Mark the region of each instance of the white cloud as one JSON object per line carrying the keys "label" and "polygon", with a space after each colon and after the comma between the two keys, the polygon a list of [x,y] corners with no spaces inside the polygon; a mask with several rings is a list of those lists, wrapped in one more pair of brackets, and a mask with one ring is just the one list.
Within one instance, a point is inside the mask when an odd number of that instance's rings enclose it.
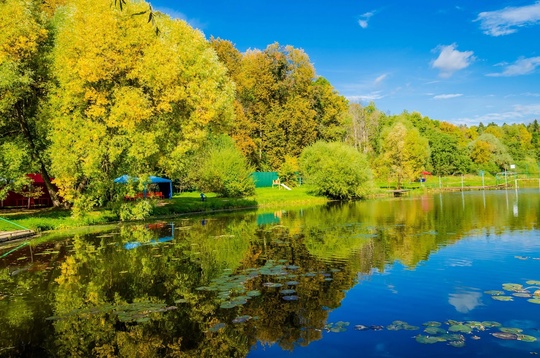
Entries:
{"label": "white cloud", "polygon": [[462,118],[454,120],[453,122],[467,124],[476,125],[480,122],[484,123],[488,123],[492,122],[500,124],[505,123],[521,123],[532,120],[540,115],[540,103],[536,104],[524,105],[514,105],[511,111],[493,113],[489,113],[471,118]]}
{"label": "white cloud", "polygon": [[438,58],[432,62],[432,67],[440,70],[440,76],[444,78],[450,77],[453,73],[457,71],[465,68],[469,66],[475,59],[473,55],[473,51],[465,51],[461,52],[456,49],[456,44],[452,44],[447,46],[438,46],[434,51],[440,50]]}
{"label": "white cloud", "polygon": [[432,98],[435,99],[449,99],[463,96],[463,94],[443,94],[441,95],[436,95]]}
{"label": "white cloud", "polygon": [[482,305],[481,298],[482,294],[478,292],[465,292],[459,293],[449,294],[449,298],[448,302],[460,313],[467,313],[473,310],[477,307]]}
{"label": "white cloud", "polygon": [[507,65],[503,72],[497,73],[493,73],[487,74],[487,76],[498,77],[507,77],[523,75],[529,74],[534,72],[537,67],[540,66],[540,56],[538,57],[526,58],[522,58],[518,59],[514,64]]}
{"label": "white cloud", "polygon": [[388,74],[383,74],[379,76],[374,80],[374,84],[379,84],[383,81],[388,77]]}
{"label": "white cloud", "polygon": [[509,7],[499,10],[487,12],[481,12],[475,21],[479,21],[481,28],[486,35],[497,36],[507,35],[516,32],[517,28],[526,26],[535,25],[540,23],[540,1],[538,1],[531,5],[516,7]]}
{"label": "white cloud", "polygon": [[370,19],[375,13],[375,11],[370,11],[360,16],[360,20],[359,18],[358,23],[363,29],[366,29],[368,26],[368,22]]}
{"label": "white cloud", "polygon": [[363,101],[367,102],[381,99],[385,97],[381,92],[382,91],[376,91],[363,95],[358,95],[346,96],[347,99],[353,102]]}

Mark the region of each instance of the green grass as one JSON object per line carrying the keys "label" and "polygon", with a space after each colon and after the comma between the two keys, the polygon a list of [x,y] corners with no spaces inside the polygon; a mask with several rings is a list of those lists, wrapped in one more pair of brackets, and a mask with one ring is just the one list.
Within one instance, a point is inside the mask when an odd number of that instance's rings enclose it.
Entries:
{"label": "green grass", "polygon": [[[327,198],[311,195],[307,187],[299,187],[290,191],[276,188],[257,188],[254,196],[245,198],[223,198],[211,193],[206,194],[206,201],[201,201],[199,192],[186,192],[174,195],[172,199],[159,201],[152,214],[150,219],[191,213],[203,213],[246,208],[269,207],[289,207],[297,205],[318,204],[327,202]],[[111,210],[104,209],[92,211],[83,218],[72,218],[70,210],[44,209],[38,210],[6,211],[0,212],[0,216],[22,227],[37,231],[58,230],[110,223],[119,219]],[[0,219],[0,231],[12,231],[22,229]]]}

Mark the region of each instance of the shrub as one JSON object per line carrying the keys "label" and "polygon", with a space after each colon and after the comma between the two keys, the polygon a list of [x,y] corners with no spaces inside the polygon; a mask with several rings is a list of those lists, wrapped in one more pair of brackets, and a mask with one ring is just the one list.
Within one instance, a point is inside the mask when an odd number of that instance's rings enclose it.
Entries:
{"label": "shrub", "polygon": [[365,196],[372,190],[372,174],[366,157],[355,149],[343,143],[334,143],[318,142],[306,148],[305,148],[300,157],[300,166],[306,182],[314,187],[317,194],[326,196],[336,199],[347,199],[360,198]]}
{"label": "shrub", "polygon": [[279,177],[281,182],[291,187],[295,187],[298,183],[298,176],[299,166],[297,158],[291,156],[285,155],[284,161],[279,170]]}
{"label": "shrub", "polygon": [[253,195],[255,190],[255,185],[251,176],[253,169],[248,166],[246,158],[242,154],[236,147],[232,139],[227,136],[221,136],[214,139],[194,157],[195,161],[190,176],[193,181],[200,190],[217,193],[219,195],[225,197],[239,197]]}

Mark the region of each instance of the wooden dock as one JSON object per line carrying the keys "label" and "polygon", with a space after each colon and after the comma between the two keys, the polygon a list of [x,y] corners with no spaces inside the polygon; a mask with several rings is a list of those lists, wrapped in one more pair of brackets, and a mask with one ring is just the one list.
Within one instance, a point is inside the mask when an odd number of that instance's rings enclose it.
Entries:
{"label": "wooden dock", "polygon": [[13,240],[34,236],[36,234],[34,231],[30,230],[19,230],[15,231],[0,231],[0,243]]}

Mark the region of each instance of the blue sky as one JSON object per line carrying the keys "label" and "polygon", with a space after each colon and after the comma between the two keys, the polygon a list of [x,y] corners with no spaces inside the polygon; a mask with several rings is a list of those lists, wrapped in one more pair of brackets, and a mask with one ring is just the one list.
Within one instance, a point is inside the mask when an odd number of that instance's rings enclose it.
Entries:
{"label": "blue sky", "polygon": [[241,52],[251,49],[262,49],[274,42],[303,49],[314,64],[318,75],[327,78],[338,91],[349,99],[365,104],[372,100],[379,109],[390,114],[417,111],[430,118],[459,124],[476,125],[480,123],[527,123],[540,117],[540,0],[515,1],[375,0],[367,1],[329,0],[176,1],[156,0],[150,2],[155,9],[186,21],[203,32],[208,39],[212,36],[232,41]]}

